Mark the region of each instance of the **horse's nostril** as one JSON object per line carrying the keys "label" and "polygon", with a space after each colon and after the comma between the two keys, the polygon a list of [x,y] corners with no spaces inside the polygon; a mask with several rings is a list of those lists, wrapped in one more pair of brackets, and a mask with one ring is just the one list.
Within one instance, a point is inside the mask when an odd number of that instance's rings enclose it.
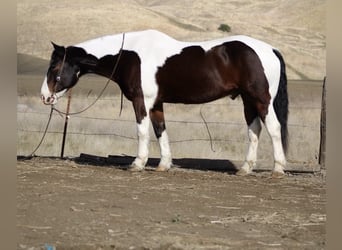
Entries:
{"label": "horse's nostril", "polygon": [[46,97],[42,95],[41,98],[44,104],[52,104],[53,103],[55,99],[54,96],[52,96]]}

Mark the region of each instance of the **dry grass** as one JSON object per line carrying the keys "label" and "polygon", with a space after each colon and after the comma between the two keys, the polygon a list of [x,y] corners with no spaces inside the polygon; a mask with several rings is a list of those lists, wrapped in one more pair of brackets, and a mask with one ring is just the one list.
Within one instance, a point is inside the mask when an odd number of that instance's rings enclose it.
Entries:
{"label": "dry grass", "polygon": [[64,0],[53,2],[45,0],[31,1],[18,0],[17,5],[17,44],[18,52],[48,59],[51,52],[50,41],[66,45],[71,45],[86,40],[108,34],[151,28],[160,30],[180,40],[206,40],[224,36],[228,33],[218,31],[219,24],[226,23],[232,28],[231,34],[246,34],[266,41],[277,47],[283,52],[288,65],[289,79],[322,79],[325,74],[325,29],[326,21],[325,12],[326,0],[289,0],[285,1],[281,0],[272,1],[264,0],[221,1],[217,0],[209,1],[204,0],[192,1],[175,0],[169,1],[140,0],[134,1],[119,0],[115,1],[105,0],[98,4],[88,0],[78,0],[72,1]]}

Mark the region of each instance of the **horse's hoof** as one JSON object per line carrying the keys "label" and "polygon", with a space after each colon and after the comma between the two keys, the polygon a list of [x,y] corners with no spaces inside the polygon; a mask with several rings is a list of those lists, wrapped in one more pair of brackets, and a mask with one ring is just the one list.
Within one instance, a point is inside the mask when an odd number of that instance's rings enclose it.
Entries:
{"label": "horse's hoof", "polygon": [[276,179],[280,179],[285,177],[285,173],[282,171],[283,172],[277,171],[273,171],[271,175],[271,178]]}
{"label": "horse's hoof", "polygon": [[133,172],[140,172],[144,170],[144,167],[138,166],[134,164],[132,164],[128,169],[128,171]]}
{"label": "horse's hoof", "polygon": [[157,172],[167,172],[170,168],[160,165],[154,170]]}
{"label": "horse's hoof", "polygon": [[252,172],[249,172],[246,170],[242,168],[240,170],[236,172],[236,175],[239,176],[245,176],[250,174]]}

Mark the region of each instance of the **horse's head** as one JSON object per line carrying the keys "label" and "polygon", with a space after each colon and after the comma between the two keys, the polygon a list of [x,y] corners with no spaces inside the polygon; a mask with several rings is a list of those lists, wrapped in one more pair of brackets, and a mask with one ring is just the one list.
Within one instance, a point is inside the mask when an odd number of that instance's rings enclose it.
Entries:
{"label": "horse's head", "polygon": [[66,48],[53,43],[54,50],[52,53],[49,67],[41,89],[41,96],[43,103],[47,105],[51,105],[57,103],[58,98],[62,96],[66,91],[74,86],[78,81],[80,74],[81,70],[80,57],[79,55],[75,56],[75,49],[82,50],[81,52],[85,53],[86,52],[82,49],[74,47],[70,47]]}

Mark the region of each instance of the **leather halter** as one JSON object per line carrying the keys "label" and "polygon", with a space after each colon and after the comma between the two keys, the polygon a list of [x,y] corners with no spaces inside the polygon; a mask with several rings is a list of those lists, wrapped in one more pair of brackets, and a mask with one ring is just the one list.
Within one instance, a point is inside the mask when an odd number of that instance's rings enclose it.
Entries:
{"label": "leather halter", "polygon": [[[68,49],[64,48],[65,51],[64,56],[62,62],[62,64],[56,77],[56,84],[57,82],[58,84],[61,80],[61,77],[63,70],[66,58],[67,50]],[[55,86],[56,89],[57,85],[57,84]]]}

